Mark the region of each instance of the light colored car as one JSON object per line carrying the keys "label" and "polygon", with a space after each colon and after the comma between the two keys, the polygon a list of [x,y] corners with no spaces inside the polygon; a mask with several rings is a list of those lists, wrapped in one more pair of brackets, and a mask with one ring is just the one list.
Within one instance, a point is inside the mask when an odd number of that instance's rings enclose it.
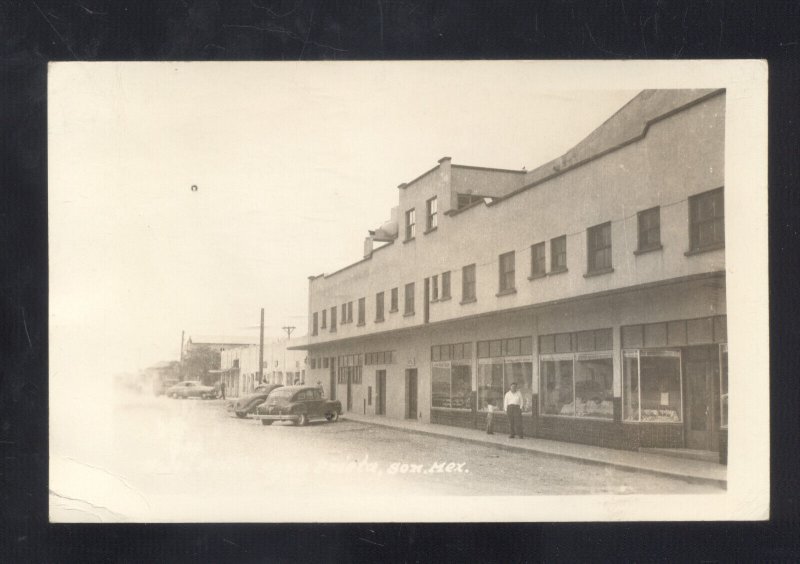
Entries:
{"label": "light colored car", "polygon": [[205,399],[210,399],[216,396],[216,392],[213,387],[204,385],[199,381],[192,380],[188,381],[183,381],[167,389],[166,394],[169,397],[183,399],[194,397]]}

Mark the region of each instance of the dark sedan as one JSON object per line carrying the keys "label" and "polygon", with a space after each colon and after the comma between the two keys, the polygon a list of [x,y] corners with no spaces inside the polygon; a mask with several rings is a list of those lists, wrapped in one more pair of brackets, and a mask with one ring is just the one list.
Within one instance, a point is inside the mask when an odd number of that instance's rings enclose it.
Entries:
{"label": "dark sedan", "polygon": [[271,425],[273,421],[291,421],[299,426],[303,426],[313,419],[322,419],[332,422],[337,421],[342,411],[341,401],[324,399],[320,388],[309,386],[288,386],[273,391],[264,403],[257,407],[255,411],[255,417],[261,419],[262,425]]}
{"label": "dark sedan", "polygon": [[272,391],[283,386],[279,384],[261,384],[256,387],[253,393],[244,396],[234,401],[229,404],[229,409],[234,412],[237,417],[241,418],[245,418],[249,413],[253,413],[257,407],[264,402]]}

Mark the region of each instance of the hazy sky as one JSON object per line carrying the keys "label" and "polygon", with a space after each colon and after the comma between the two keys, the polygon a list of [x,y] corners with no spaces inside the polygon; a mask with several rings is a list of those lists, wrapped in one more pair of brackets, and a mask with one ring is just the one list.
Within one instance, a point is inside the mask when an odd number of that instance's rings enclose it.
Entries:
{"label": "hazy sky", "polygon": [[567,151],[636,94],[637,88],[603,90],[569,76],[550,81],[546,66],[529,63],[434,62],[408,63],[57,63],[49,68],[50,299],[51,365],[54,371],[80,371],[98,375],[137,370],[160,360],[178,359],[182,329],[189,335],[257,335],[261,306],[266,309],[266,338],[280,338],[282,325],[297,325],[294,337],[306,334],[307,276],[338,269],[360,259],[367,230],[381,225],[397,201],[397,186],[432,168],[442,156],[451,156],[454,163],[514,169],[533,168]]}

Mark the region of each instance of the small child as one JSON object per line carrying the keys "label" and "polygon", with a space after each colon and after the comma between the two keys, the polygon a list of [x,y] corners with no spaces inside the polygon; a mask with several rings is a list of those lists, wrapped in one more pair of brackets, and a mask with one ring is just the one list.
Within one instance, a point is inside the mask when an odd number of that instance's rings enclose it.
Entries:
{"label": "small child", "polygon": [[496,409],[493,402],[488,399],[486,408],[487,410],[487,420],[486,433],[493,436],[493,419],[494,413]]}

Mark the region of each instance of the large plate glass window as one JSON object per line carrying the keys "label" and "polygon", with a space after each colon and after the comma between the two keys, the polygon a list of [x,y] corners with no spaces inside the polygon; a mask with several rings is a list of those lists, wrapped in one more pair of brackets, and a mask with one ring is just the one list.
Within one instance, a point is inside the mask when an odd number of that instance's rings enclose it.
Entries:
{"label": "large plate glass window", "polygon": [[623,355],[623,420],[635,422],[679,423],[683,418],[682,399],[681,352],[676,350],[624,350]]}
{"label": "large plate glass window", "polygon": [[458,344],[438,345],[431,347],[431,406],[437,408],[471,409],[472,391],[472,343],[460,343]]}
{"label": "large plate glass window", "polygon": [[486,410],[490,402],[498,409],[502,410],[505,393],[509,390],[512,382],[516,382],[523,399],[522,411],[529,414],[532,410],[533,376],[532,337],[517,337],[487,341],[478,342],[478,409]]}

